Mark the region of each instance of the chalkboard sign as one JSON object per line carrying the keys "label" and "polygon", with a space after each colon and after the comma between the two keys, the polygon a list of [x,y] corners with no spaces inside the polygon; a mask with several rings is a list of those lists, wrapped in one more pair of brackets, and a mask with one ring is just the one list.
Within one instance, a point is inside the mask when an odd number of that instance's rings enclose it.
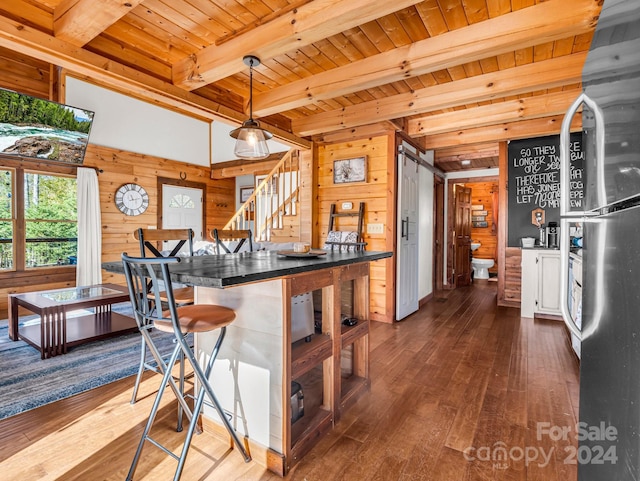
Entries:
{"label": "chalkboard sign", "polygon": [[[533,237],[539,240],[539,228],[532,223],[532,211],[539,208],[544,210],[545,225],[560,221],[559,207],[560,197],[560,163],[559,136],[549,136],[510,142],[508,148],[508,246],[521,247],[521,237]],[[584,172],[583,168],[584,154],[582,147],[582,133],[575,133],[570,136],[570,205],[572,210],[582,210],[584,191]]]}

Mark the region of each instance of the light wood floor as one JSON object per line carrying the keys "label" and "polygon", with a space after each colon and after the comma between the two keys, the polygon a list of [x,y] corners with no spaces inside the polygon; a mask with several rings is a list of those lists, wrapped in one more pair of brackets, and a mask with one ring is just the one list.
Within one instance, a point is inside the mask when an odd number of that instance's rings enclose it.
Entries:
{"label": "light wood floor", "polygon": [[[392,325],[373,323],[371,339],[372,388],[286,477],[291,480],[307,481],[360,480],[401,481],[516,480],[575,481],[576,465],[564,464],[576,442],[572,434],[555,440],[540,428],[574,428],[577,419],[578,369],[560,321],[519,319],[519,310],[495,307],[496,283],[478,280],[473,287],[437,293],[434,299],[410,318]],[[0,477],[4,480],[124,480],[159,378],[150,375],[143,388],[150,396],[133,406],[128,403],[133,379],[126,379],[0,422]],[[206,433],[195,437],[182,480],[280,480],[255,463],[244,464],[240,455]],[[147,444],[136,480],[171,479],[175,463],[161,452]],[[175,420],[173,405],[168,403],[161,412],[157,433],[177,447],[179,436],[171,429]],[[522,454],[538,457],[525,463]],[[508,456],[499,457],[501,447]]]}

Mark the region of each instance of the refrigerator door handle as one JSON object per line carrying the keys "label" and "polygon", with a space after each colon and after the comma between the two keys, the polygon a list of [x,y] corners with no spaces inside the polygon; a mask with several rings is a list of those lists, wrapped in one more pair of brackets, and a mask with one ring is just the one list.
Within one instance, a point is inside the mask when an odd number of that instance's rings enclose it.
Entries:
{"label": "refrigerator door handle", "polygon": [[560,236],[560,269],[561,273],[560,286],[560,308],[563,319],[570,332],[581,340],[582,336],[581,330],[577,325],[568,308],[569,274],[569,222],[583,222],[586,217],[596,215],[596,213],[584,211],[580,212],[570,211],[570,137],[571,123],[574,116],[583,103],[593,112],[595,119],[597,189],[598,205],[604,205],[606,200],[606,193],[604,183],[604,121],[602,113],[596,103],[583,92],[578,97],[569,108],[563,119],[560,135],[560,215],[561,219]]}
{"label": "refrigerator door handle", "polygon": [[577,211],[570,211],[570,170],[571,166],[570,157],[570,132],[572,119],[583,103],[594,113],[595,126],[594,130],[596,143],[595,156],[597,191],[597,206],[606,206],[606,194],[604,170],[605,130],[604,118],[601,110],[595,102],[583,92],[578,97],[569,108],[563,119],[560,134],[560,216],[586,217],[597,215],[595,212]]}
{"label": "refrigerator door handle", "polygon": [[564,217],[560,220],[561,225],[560,230],[560,270],[561,274],[560,285],[560,308],[563,319],[568,329],[580,340],[582,340],[582,333],[572,316],[568,306],[569,280],[569,223],[572,221],[580,221],[584,219]]}

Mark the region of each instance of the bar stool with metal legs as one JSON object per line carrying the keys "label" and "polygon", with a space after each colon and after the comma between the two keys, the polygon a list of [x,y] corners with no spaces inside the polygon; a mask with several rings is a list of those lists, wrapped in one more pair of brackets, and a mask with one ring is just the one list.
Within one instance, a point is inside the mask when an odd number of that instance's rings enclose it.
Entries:
{"label": "bar stool with metal legs", "polygon": [[[151,321],[156,329],[174,333],[177,342],[168,362],[164,363],[161,357],[152,348],[152,352],[158,363],[162,363],[164,375],[158,391],[127,477],[128,481],[132,480],[146,440],[159,448],[178,462],[173,481],[180,479],[191,440],[197,428],[197,420],[202,408],[206,396],[217,411],[223,423],[246,462],[250,461],[251,457],[237,435],[221,406],[209,382],[209,377],[226,332],[226,328],[235,318],[235,312],[231,309],[217,305],[201,304],[177,307],[174,298],[170,280],[169,265],[180,262],[180,258],[150,258],[130,257],[126,253],[122,255],[125,275],[136,320],[143,336],[150,336],[146,327]],[[167,386],[171,388],[190,422],[181,452],[177,455],[153,439],[150,434],[162,397]],[[192,412],[172,375],[172,370],[181,354],[192,366],[197,383],[198,390]],[[189,333],[207,332],[220,328],[220,333],[204,370],[199,364],[186,338]],[[157,309],[153,299],[158,299],[160,287],[164,286],[168,302],[168,310]]]}
{"label": "bar stool with metal legs", "polygon": [[[148,229],[138,228],[133,234],[134,238],[140,243],[140,257],[175,257],[182,251],[189,256],[193,256],[193,242],[194,234],[192,229]],[[145,370],[150,370],[160,374],[164,374],[160,366],[147,362],[147,346],[152,353],[155,348],[149,336],[142,337],[142,341],[139,367],[131,397],[131,404],[135,404],[140,383]],[[193,287],[181,287],[173,290],[175,303],[179,305],[194,304],[194,292]],[[158,250],[157,242],[170,242],[175,243],[170,251],[165,256],[164,251]],[[163,289],[160,293],[159,302],[166,304],[167,300]],[[181,419],[181,413],[179,412],[178,432],[182,430]],[[151,323],[146,326],[147,331],[154,329]],[[180,380],[185,376],[182,371]],[[184,389],[184,385],[180,385],[182,391]],[[157,355],[153,355],[155,360]]]}

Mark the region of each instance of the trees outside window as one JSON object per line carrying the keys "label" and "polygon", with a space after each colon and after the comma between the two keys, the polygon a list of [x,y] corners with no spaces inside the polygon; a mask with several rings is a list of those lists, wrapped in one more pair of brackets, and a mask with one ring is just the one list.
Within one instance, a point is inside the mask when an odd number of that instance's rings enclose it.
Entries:
{"label": "trees outside window", "polygon": [[74,177],[23,171],[19,169],[0,169],[0,270],[19,270],[60,265],[75,264],[77,253],[77,228],[76,181]]}

